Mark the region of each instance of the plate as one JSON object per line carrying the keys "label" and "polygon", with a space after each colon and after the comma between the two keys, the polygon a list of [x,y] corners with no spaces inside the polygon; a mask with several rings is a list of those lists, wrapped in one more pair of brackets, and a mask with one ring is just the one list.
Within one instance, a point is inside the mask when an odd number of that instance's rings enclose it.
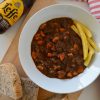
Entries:
{"label": "plate", "polygon": [[42,88],[49,91],[57,93],[70,93],[78,91],[86,87],[90,84],[99,76],[100,72],[100,53],[96,53],[94,58],[90,66],[88,66],[83,73],[71,79],[62,80],[54,78],[50,78],[42,74],[36,67],[32,59],[31,54],[31,43],[34,35],[37,31],[40,25],[45,22],[49,20],[54,18],[65,17],[69,17],[73,19],[77,20],[84,24],[91,30],[98,45],[100,44],[100,26],[96,19],[84,9],[80,7],[78,7],[72,4],[56,4],[54,5],[49,6],[45,8],[44,8],[33,15],[27,22],[22,31],[19,42],[19,56],[21,64],[25,72],[29,77],[32,81]]}

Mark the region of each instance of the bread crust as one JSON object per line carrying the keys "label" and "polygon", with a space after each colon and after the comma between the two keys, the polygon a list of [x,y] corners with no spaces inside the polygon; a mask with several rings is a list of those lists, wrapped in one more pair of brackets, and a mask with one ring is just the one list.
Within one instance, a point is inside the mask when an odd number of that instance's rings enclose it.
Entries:
{"label": "bread crust", "polygon": [[18,73],[15,66],[14,65],[10,63],[8,63],[0,65],[0,94],[2,94],[10,97],[16,100],[22,97],[23,93],[22,90],[21,81]]}

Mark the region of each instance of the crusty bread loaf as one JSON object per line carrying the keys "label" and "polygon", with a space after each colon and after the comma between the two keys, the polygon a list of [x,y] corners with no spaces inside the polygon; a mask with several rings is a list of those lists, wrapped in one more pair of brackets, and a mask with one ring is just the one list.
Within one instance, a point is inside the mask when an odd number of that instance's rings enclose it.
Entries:
{"label": "crusty bread loaf", "polygon": [[21,100],[37,100],[38,93],[39,87],[28,78],[21,78],[21,81],[23,89],[23,96]]}
{"label": "crusty bread loaf", "polygon": [[21,81],[16,69],[16,68],[13,64],[9,63],[5,64],[0,65],[0,94],[2,94],[10,97],[16,100],[17,99],[21,98],[22,96],[22,90]]}

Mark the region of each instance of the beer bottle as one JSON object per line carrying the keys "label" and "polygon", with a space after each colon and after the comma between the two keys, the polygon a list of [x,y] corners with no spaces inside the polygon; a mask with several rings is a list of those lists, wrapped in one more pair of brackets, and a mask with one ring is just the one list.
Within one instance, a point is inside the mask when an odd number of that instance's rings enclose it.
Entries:
{"label": "beer bottle", "polygon": [[0,0],[0,34],[4,33],[4,32],[17,22],[19,19],[24,13],[24,11],[25,13],[27,9],[28,10],[33,4],[35,0]]}

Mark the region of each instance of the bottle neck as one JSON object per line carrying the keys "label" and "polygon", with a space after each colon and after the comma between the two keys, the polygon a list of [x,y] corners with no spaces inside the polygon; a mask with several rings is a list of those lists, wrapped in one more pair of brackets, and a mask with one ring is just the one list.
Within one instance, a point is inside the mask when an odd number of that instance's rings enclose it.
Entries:
{"label": "bottle neck", "polygon": [[31,8],[31,7],[36,0],[22,0],[24,4],[24,6],[26,10]]}

